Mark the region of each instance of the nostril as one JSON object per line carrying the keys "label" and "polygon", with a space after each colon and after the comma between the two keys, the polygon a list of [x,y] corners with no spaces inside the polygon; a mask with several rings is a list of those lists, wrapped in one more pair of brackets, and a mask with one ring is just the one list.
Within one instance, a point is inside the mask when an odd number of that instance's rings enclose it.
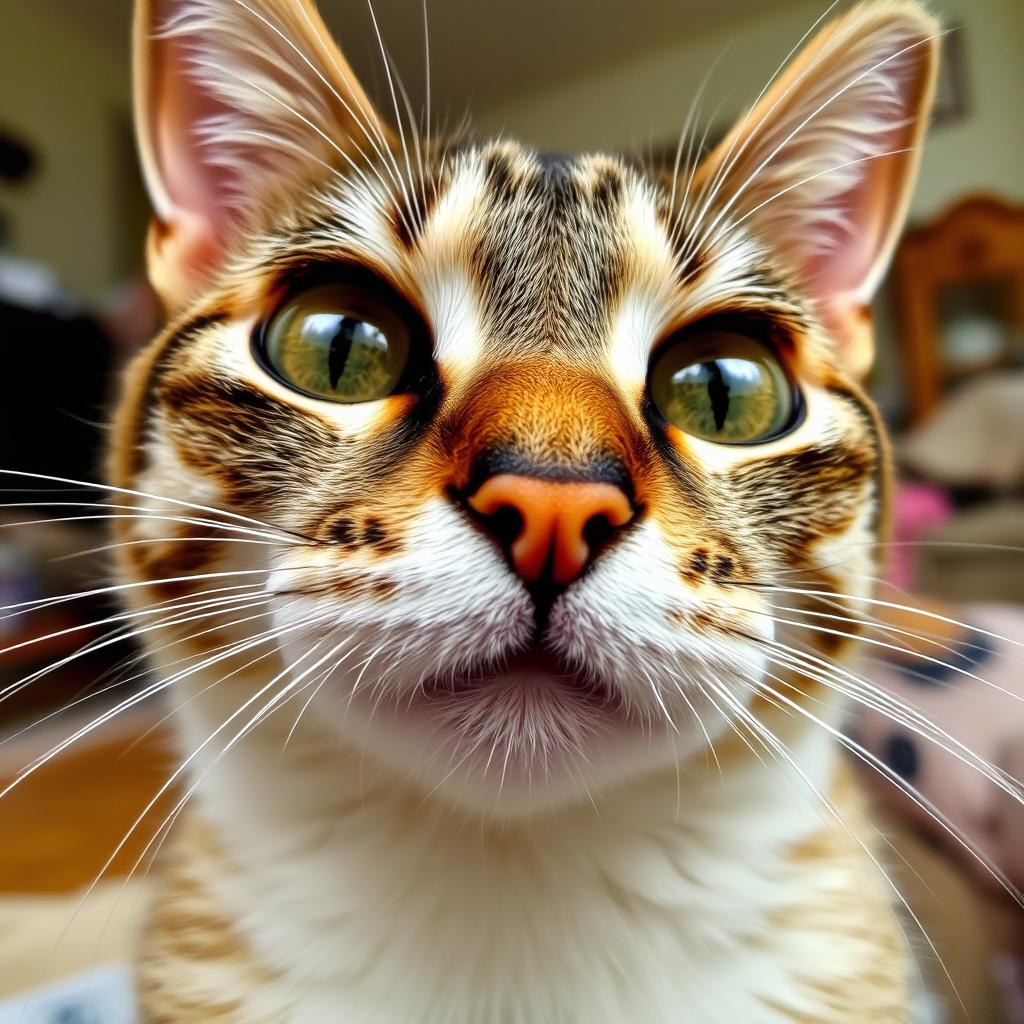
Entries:
{"label": "nostril", "polygon": [[525,523],[522,513],[512,505],[502,505],[493,512],[485,516],[490,533],[505,547],[510,547],[523,531]]}
{"label": "nostril", "polygon": [[463,498],[464,505],[493,540],[502,547],[514,571],[530,586],[546,581],[562,589],[580,576],[590,562],[635,515],[629,500],[621,488],[599,481],[557,481],[503,474],[486,479],[474,493]]}
{"label": "nostril", "polygon": [[615,532],[616,528],[605,513],[597,513],[589,518],[584,524],[583,533],[584,540],[592,556],[608,544]]}

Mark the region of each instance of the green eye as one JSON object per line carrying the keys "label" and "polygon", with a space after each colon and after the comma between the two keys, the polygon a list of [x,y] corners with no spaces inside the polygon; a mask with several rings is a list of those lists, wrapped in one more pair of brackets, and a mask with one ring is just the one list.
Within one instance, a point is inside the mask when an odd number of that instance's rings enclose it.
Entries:
{"label": "green eye", "polygon": [[263,336],[262,355],[270,370],[285,383],[306,394],[341,403],[359,403],[384,398],[394,392],[410,356],[410,330],[405,320],[374,291],[346,284],[325,284],[300,293],[284,304],[267,323]]}
{"label": "green eye", "polygon": [[768,440],[784,432],[793,424],[796,405],[794,390],[780,362],[766,346],[745,335],[724,330],[716,330],[681,339],[665,348],[653,364],[650,380],[651,397],[665,419],[686,433],[708,440],[726,444],[741,444]]}

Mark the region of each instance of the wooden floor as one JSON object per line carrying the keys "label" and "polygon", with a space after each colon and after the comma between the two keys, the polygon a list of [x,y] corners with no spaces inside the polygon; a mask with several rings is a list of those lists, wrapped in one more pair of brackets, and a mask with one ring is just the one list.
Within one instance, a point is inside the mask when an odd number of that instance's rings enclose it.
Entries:
{"label": "wooden floor", "polygon": [[[155,714],[138,714],[123,716],[60,754],[0,800],[0,893],[61,893],[91,885],[138,816],[175,769],[167,733]],[[29,734],[0,747],[0,789],[6,787],[31,760],[70,734],[75,724],[66,720],[43,736]],[[129,872],[155,831],[174,805],[171,793],[163,796],[113,861],[103,878],[122,878]]]}
{"label": "wooden floor", "polygon": [[[165,727],[160,726],[155,712],[122,718],[67,751],[0,800],[0,926],[3,922],[4,895],[72,893],[92,884],[133,822],[176,766]],[[912,834],[890,826],[885,833],[896,842],[905,861],[895,867],[898,884],[942,954],[970,1016],[953,1013],[950,1021],[996,1021],[995,992],[987,973],[992,941],[992,919],[957,867]],[[77,902],[35,907],[32,917],[45,937],[33,943],[25,938],[25,901],[8,901],[8,917],[17,920],[23,938],[8,943],[6,954],[0,934],[0,994],[16,963],[36,963],[43,954],[52,959],[56,938],[77,912]],[[81,915],[87,941],[59,945],[65,959],[52,961],[66,973],[95,964],[97,935],[120,936],[121,955],[131,947],[134,922],[111,928],[111,915],[129,905],[116,886],[98,890],[89,915]],[[0,788],[34,757],[69,733],[72,723],[66,722],[48,736],[0,745]],[[103,877],[123,879],[173,805],[170,793],[161,800]],[[935,971],[931,980],[936,991],[947,994],[947,1005],[954,1010],[960,1005],[944,974]],[[964,933],[976,936],[969,943],[958,940]]]}

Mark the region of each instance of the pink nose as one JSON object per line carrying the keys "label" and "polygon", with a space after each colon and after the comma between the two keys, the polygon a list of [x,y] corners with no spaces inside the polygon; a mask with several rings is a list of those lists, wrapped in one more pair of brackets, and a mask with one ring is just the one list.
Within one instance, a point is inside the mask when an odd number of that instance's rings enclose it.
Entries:
{"label": "pink nose", "polygon": [[[578,578],[597,552],[593,536],[609,533],[627,524],[634,516],[630,501],[622,490],[613,484],[601,482],[560,482],[507,473],[488,478],[468,500],[468,504],[481,518],[485,529],[507,548],[510,561],[517,574],[527,583],[536,583],[549,566],[553,582],[564,586]],[[508,510],[518,516],[519,524],[508,530]]]}

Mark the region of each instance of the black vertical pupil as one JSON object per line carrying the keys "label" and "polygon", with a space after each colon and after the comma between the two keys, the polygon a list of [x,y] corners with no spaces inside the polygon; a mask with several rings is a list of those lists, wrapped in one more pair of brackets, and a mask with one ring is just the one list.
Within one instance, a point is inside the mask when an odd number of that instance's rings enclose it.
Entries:
{"label": "black vertical pupil", "polygon": [[729,395],[730,389],[720,364],[717,360],[704,364],[709,376],[707,387],[708,394],[717,431],[721,431],[727,417],[729,406]]}
{"label": "black vertical pupil", "polygon": [[328,367],[330,384],[332,389],[336,389],[339,381],[343,375],[352,349],[356,334],[364,322],[354,318],[342,316],[338,318],[335,332],[331,339],[328,355]]}

